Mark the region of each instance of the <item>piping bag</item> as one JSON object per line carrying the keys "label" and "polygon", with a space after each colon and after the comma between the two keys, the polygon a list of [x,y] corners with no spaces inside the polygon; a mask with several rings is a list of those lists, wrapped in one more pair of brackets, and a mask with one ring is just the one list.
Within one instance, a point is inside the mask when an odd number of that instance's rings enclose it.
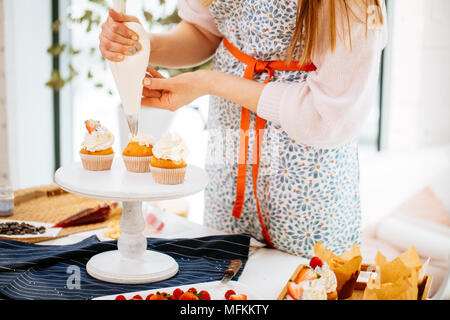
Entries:
{"label": "piping bag", "polygon": [[[142,46],[141,50],[132,56],[125,55],[125,59],[120,62],[115,62],[109,61],[109,65],[113,75],[122,103],[123,110],[132,136],[136,136],[138,132],[138,122],[141,105],[143,86],[143,81],[145,77],[150,55],[150,40],[147,33],[141,24],[134,22],[128,22],[124,24],[138,34],[140,43]],[[113,0],[113,9],[118,12],[122,13],[126,13],[126,4],[124,0]]]}

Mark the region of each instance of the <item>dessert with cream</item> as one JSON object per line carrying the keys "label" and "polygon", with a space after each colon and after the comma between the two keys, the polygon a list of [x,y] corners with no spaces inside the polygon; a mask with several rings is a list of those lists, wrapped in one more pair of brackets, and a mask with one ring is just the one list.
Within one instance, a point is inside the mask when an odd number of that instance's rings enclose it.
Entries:
{"label": "dessert with cream", "polygon": [[156,183],[174,185],[183,183],[185,176],[187,166],[186,161],[189,152],[180,135],[168,133],[161,138],[153,147],[153,156],[151,160],[151,172]]}
{"label": "dessert with cream", "polygon": [[126,167],[128,171],[140,173],[150,172],[150,162],[153,154],[152,150],[155,143],[154,137],[144,134],[140,133],[135,136],[132,136],[129,143],[123,152],[123,159]]}
{"label": "dessert with cream", "polygon": [[110,170],[114,157],[114,152],[112,147],[114,143],[114,135],[98,121],[90,120],[85,121],[85,125],[87,132],[81,145],[80,156],[83,166],[86,170],[97,171]]}
{"label": "dessert with cream", "polygon": [[285,299],[292,300],[337,300],[337,281],[334,273],[327,264],[322,262],[319,258],[313,257],[310,262],[309,266],[304,265],[294,280],[290,280],[287,285],[287,294]]}
{"label": "dessert with cream", "polygon": [[322,282],[327,294],[327,300],[337,300],[338,297],[337,292],[337,281],[336,276],[327,263],[323,263],[318,257],[313,257],[310,262],[310,266],[314,267],[314,271],[320,276],[319,280]]}

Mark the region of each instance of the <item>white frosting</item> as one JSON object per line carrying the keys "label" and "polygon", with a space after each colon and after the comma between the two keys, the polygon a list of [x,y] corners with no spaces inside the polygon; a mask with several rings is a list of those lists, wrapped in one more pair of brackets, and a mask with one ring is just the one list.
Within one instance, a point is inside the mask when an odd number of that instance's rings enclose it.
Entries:
{"label": "white frosting", "polygon": [[328,264],[324,263],[323,264],[322,268],[318,267],[314,270],[321,276],[318,280],[322,282],[324,287],[325,287],[327,292],[332,292],[336,290],[337,286],[337,281],[336,277],[334,273],[330,268]]}
{"label": "white frosting", "polygon": [[98,126],[92,133],[86,133],[83,141],[81,147],[91,152],[102,151],[100,150],[105,150],[113,146],[115,140],[113,134],[106,128],[102,126]]}
{"label": "white frosting", "polygon": [[189,153],[188,149],[179,135],[173,134],[168,133],[161,138],[153,147],[153,154],[156,158],[161,159],[167,160],[178,161],[184,160],[185,161]]}
{"label": "white frosting", "polygon": [[130,136],[130,141],[135,142],[137,142],[139,145],[148,147],[151,146],[155,145],[155,141],[154,137],[146,134],[140,133],[139,133],[135,136]]}
{"label": "white frosting", "polygon": [[310,280],[308,281],[304,281],[300,282],[300,284],[303,289],[303,291],[302,300],[327,300],[327,292],[321,281],[315,280]]}

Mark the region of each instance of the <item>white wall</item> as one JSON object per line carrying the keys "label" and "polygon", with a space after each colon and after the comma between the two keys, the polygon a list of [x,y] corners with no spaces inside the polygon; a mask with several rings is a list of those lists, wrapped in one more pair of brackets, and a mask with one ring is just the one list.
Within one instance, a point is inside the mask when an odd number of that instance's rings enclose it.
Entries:
{"label": "white wall", "polygon": [[52,92],[44,86],[48,80],[51,69],[51,59],[46,50],[51,42],[51,0],[4,0],[5,30],[6,92],[7,100],[9,146],[9,156],[13,188],[20,188],[53,182],[54,153],[53,148],[53,131]]}
{"label": "white wall", "polygon": [[450,143],[450,37],[448,33],[450,29],[450,0],[391,0],[394,16],[391,34],[391,63],[387,66],[386,75],[391,77],[386,84],[389,88],[387,115],[387,123],[385,141],[386,150],[398,151],[416,149]]}
{"label": "white wall", "polygon": [[448,179],[450,172],[450,60],[450,37],[447,32],[450,28],[450,0],[390,0],[390,39],[386,54],[389,59],[385,65],[384,94],[383,153],[361,157],[361,195],[363,214],[363,226],[369,228],[374,225],[405,201],[426,186],[431,186],[450,211],[450,183]]}
{"label": "white wall", "polygon": [[0,0],[0,186],[9,184],[9,161],[8,144],[7,123],[6,100],[6,94],[5,71],[5,60],[4,53],[5,49],[4,42],[4,19],[3,0]]}

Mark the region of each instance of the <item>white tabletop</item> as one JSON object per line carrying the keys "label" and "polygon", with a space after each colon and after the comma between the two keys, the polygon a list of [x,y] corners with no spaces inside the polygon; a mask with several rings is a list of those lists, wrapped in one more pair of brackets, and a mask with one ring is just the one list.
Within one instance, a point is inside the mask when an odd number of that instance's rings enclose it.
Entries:
{"label": "white tabletop", "polygon": [[[238,281],[250,287],[253,291],[258,292],[260,299],[275,300],[290,277],[299,264],[304,263],[308,263],[306,259],[296,256],[288,254],[278,250],[262,248],[260,244],[256,241],[251,243],[250,255],[242,274]],[[223,234],[225,233],[198,224],[170,213],[166,213],[150,207],[144,204],[144,214],[150,210],[163,220],[165,224],[164,228],[161,233],[155,234],[154,237],[163,238],[189,238]],[[100,239],[103,230],[96,230],[72,235],[62,238],[39,243],[43,245],[63,245],[75,243],[93,235],[99,235]]]}

